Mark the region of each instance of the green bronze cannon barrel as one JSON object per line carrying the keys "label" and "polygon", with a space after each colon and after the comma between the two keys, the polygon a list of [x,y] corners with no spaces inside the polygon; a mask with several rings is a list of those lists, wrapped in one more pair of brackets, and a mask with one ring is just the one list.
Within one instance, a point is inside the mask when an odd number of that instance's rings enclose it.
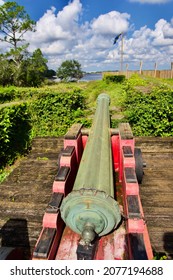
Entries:
{"label": "green bronze cannon barrel", "polygon": [[84,150],[78,171],[72,192],[64,199],[60,209],[62,217],[66,224],[74,231],[81,234],[85,243],[90,243],[94,238],[96,234],[100,236],[107,234],[115,228],[119,223],[121,219],[120,210],[118,204],[114,198],[113,166],[112,159],[110,128],[110,122],[109,107],[110,99],[108,95],[103,93],[98,96],[97,102],[97,106],[92,126],[89,135],[86,146]]}

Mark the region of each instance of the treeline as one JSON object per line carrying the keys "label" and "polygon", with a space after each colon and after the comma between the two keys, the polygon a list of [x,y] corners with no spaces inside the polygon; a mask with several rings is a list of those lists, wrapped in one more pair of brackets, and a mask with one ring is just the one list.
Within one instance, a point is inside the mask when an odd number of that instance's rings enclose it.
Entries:
{"label": "treeline", "polygon": [[23,55],[21,61],[20,59],[20,63],[16,64],[14,60],[7,55],[2,55],[1,53],[0,60],[0,85],[5,86],[11,85],[20,86],[36,87],[41,85],[44,82],[45,78],[50,78],[56,74],[54,70],[49,70],[46,63],[47,61],[43,56],[41,51],[42,50],[38,49],[37,50],[32,53],[34,54],[28,54]]}
{"label": "treeline", "polygon": [[7,51],[0,54],[0,85],[4,86],[8,85],[23,86],[40,86],[46,77],[51,77],[56,74],[54,70],[48,69],[47,63],[47,59],[43,55],[40,49],[36,49],[33,53],[29,53],[28,48],[29,44],[25,42],[23,36],[28,31],[34,32],[35,22],[31,20],[29,16],[25,11],[23,6],[19,6],[16,2],[5,2],[0,8],[0,41],[10,45]]}

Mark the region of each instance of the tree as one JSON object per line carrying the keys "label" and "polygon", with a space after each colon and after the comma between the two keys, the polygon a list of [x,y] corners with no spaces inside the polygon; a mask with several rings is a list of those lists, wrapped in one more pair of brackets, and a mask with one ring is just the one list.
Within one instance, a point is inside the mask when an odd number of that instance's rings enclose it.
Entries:
{"label": "tree", "polygon": [[45,77],[49,79],[50,79],[56,76],[56,71],[55,71],[52,69],[48,69],[45,73]]}
{"label": "tree", "polygon": [[35,22],[31,20],[29,16],[25,11],[23,6],[19,6],[16,2],[5,2],[0,8],[0,41],[7,42],[11,47],[5,54],[0,56],[0,62],[3,62],[3,65],[0,65],[0,85],[7,85],[12,84],[18,86],[39,86],[44,80],[45,74],[48,69],[47,64],[46,66],[47,61],[44,57],[40,49],[37,49],[31,56],[27,50],[28,44],[23,43],[23,35],[28,31],[34,31]]}
{"label": "tree", "polygon": [[16,67],[16,65],[12,59],[8,59],[6,55],[0,55],[0,85],[6,86],[6,85],[25,86],[40,86],[44,80],[45,78],[45,74],[48,70],[48,68],[46,64],[48,60],[44,58],[42,53],[40,49],[38,49],[31,55],[28,54],[30,53],[26,53],[19,66],[20,67]]}
{"label": "tree", "polygon": [[18,44],[19,42],[23,41],[22,36],[29,30],[33,31],[34,29],[35,22],[31,20],[29,16],[25,11],[23,6],[19,6],[16,2],[7,2],[1,6],[0,7],[0,33],[3,37],[0,38],[1,41],[3,41],[7,42],[12,45],[15,50],[17,50]]}
{"label": "tree", "polygon": [[28,63],[27,70],[26,82],[28,86],[39,86],[43,82],[45,78],[45,74],[48,69],[47,64],[46,66],[47,61],[48,60],[44,58],[42,53],[40,49],[36,49],[38,50],[35,50],[31,57],[27,62]]}
{"label": "tree", "polygon": [[29,16],[25,11],[23,6],[19,6],[16,2],[7,2],[0,6],[0,40],[3,42],[7,42],[10,46],[11,44],[11,49],[6,53],[10,58],[14,60],[14,62],[19,69],[20,65],[20,64],[23,58],[23,52],[25,52],[29,44],[22,44],[22,41],[24,41],[23,36],[27,31],[34,31],[34,28],[35,22],[31,20]]}
{"label": "tree", "polygon": [[4,86],[9,85],[13,83],[13,62],[6,59],[7,58],[3,55],[0,55],[0,85]]}
{"label": "tree", "polygon": [[83,77],[83,72],[82,74],[81,66],[79,62],[75,60],[65,60],[58,69],[57,72],[57,77],[64,81],[67,81],[78,80]]}

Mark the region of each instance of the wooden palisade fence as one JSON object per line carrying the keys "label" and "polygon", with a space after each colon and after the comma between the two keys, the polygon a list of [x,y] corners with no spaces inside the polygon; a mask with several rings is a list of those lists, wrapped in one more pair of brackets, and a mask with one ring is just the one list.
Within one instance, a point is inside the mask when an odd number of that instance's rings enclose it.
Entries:
{"label": "wooden palisade fence", "polygon": [[127,79],[128,78],[129,78],[134,74],[141,74],[141,75],[150,77],[166,79],[172,79],[173,77],[173,69],[169,69],[171,70],[144,70],[138,71],[140,70],[133,70],[135,71],[131,70],[122,71],[112,72],[103,72],[103,77],[106,73],[106,75],[110,74],[108,75],[125,75]]}

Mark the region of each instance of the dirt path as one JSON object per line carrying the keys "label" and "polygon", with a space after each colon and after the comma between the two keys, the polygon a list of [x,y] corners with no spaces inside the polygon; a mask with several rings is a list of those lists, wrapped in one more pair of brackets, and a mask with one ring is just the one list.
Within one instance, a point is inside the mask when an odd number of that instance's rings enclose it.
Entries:
{"label": "dirt path", "polygon": [[0,109],[6,107],[12,106],[13,105],[17,105],[23,103],[24,103],[23,99],[22,101],[15,101],[6,103],[0,104]]}

